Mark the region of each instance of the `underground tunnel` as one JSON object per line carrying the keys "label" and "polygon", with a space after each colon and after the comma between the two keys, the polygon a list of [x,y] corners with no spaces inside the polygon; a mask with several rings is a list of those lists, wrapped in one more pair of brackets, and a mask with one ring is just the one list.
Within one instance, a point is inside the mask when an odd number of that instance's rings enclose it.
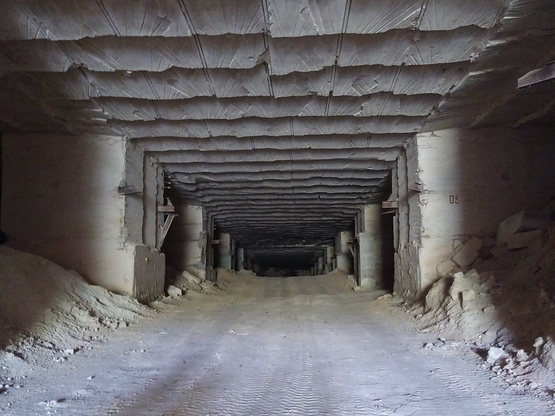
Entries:
{"label": "underground tunnel", "polygon": [[414,414],[554,414],[555,370],[555,221],[555,80],[555,6],[550,0],[233,0],[1,0],[0,23],[0,413],[8,415],[39,414],[203,415]]}

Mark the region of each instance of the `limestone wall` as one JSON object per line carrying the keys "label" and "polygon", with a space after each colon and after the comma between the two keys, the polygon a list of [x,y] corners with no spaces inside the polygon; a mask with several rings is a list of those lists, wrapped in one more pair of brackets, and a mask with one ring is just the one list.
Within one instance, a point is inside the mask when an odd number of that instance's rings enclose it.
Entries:
{"label": "limestone wall", "polygon": [[9,237],[9,246],[43,256],[67,268],[75,270],[92,283],[100,285],[115,292],[135,296],[145,301],[159,295],[163,289],[164,267],[163,256],[153,247],[143,246],[139,232],[142,227],[142,195],[125,196],[118,194],[118,188],[125,180],[142,192],[142,168],[139,162],[140,156],[131,157],[136,163],[125,164],[130,155],[127,151],[127,141],[120,137],[92,135],[70,136],[41,134],[27,135],[6,134],[3,138],[3,173],[2,228]]}
{"label": "limestone wall", "polygon": [[[407,147],[406,153],[408,169],[403,168],[402,158],[398,161],[396,190],[400,203],[398,223],[398,256],[406,260],[397,262],[396,279],[399,289],[425,288],[437,278],[436,265],[447,257],[456,245],[474,235],[481,236],[494,235],[499,222],[522,209],[540,208],[554,197],[553,181],[555,177],[555,145],[552,132],[548,130],[518,130],[497,128],[475,130],[453,129],[418,135]],[[408,214],[410,226],[406,231],[407,223],[405,218]],[[408,233],[408,247],[404,245]],[[417,163],[410,163],[412,157]]]}

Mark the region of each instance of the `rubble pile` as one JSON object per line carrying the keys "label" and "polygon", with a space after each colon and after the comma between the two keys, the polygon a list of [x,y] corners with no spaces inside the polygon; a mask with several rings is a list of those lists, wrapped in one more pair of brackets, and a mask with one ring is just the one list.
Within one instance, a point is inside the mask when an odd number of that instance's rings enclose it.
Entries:
{"label": "rubble pile", "polygon": [[97,338],[100,329],[115,329],[125,327],[152,313],[151,309],[128,297],[114,294],[103,288],[88,284],[76,272],[67,270],[43,258],[2,246],[0,252],[0,364],[5,359],[16,357],[31,362],[40,363],[53,354],[59,358],[79,350],[88,342]]}
{"label": "rubble pile", "polygon": [[552,395],[555,388],[555,281],[555,226],[551,218],[551,208],[537,212],[522,211],[499,224],[496,238],[472,238],[460,246],[444,261],[437,267],[439,279],[427,292],[423,305],[413,308],[420,328],[424,331],[438,330],[443,336],[452,339],[463,339],[474,344],[474,349],[484,357],[484,364],[515,386],[533,390],[539,393]]}
{"label": "rubble pile", "polygon": [[172,283],[168,286],[167,291],[168,296],[174,297],[178,297],[192,292],[205,294],[212,293],[217,290],[217,286],[212,282],[205,280],[204,278],[198,277],[190,272],[185,270],[177,275],[172,279]]}
{"label": "rubble pile", "polygon": [[[245,278],[258,278],[258,277],[254,271],[244,269],[236,273],[236,275]],[[220,270],[217,271],[220,272]]]}

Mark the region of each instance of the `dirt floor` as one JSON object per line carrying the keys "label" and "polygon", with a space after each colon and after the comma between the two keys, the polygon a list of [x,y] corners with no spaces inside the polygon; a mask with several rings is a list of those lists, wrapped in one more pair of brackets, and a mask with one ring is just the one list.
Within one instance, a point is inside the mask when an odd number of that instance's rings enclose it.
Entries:
{"label": "dirt floor", "polygon": [[28,364],[14,356],[3,365],[4,394],[0,394],[0,415],[29,415],[387,415],[555,415],[553,402],[519,393],[480,365],[484,360],[463,343],[439,341],[430,333],[416,332],[410,317],[393,298],[378,298],[383,292],[354,292],[345,276],[338,274],[315,277],[265,278],[244,274],[222,273],[219,287],[207,294],[189,293],[186,297],[153,304],[160,312],[126,328],[110,331],[103,329],[83,348],[61,360],[40,366]]}

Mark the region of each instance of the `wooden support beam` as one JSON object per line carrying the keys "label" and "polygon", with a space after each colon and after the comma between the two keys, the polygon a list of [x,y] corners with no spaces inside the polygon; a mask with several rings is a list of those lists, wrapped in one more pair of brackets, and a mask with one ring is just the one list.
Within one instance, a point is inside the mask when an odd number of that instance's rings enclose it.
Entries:
{"label": "wooden support beam", "polygon": [[175,206],[171,205],[159,205],[158,208],[158,212],[169,213],[174,213],[175,211]]}
{"label": "wooden support beam", "polygon": [[166,219],[161,231],[160,242],[160,247],[161,247],[165,239],[173,221],[173,220],[179,215],[171,213],[167,215]]}
{"label": "wooden support beam", "polygon": [[118,194],[123,195],[137,194],[143,192],[132,185],[129,185],[127,186],[119,186],[118,189]]}
{"label": "wooden support beam", "polygon": [[356,238],[352,238],[347,241],[347,243],[353,257],[355,257],[356,253],[355,248],[354,249],[355,244],[358,244],[358,237]]}
{"label": "wooden support beam", "polygon": [[392,209],[399,208],[399,206],[398,201],[382,201],[382,208],[387,209]]}

